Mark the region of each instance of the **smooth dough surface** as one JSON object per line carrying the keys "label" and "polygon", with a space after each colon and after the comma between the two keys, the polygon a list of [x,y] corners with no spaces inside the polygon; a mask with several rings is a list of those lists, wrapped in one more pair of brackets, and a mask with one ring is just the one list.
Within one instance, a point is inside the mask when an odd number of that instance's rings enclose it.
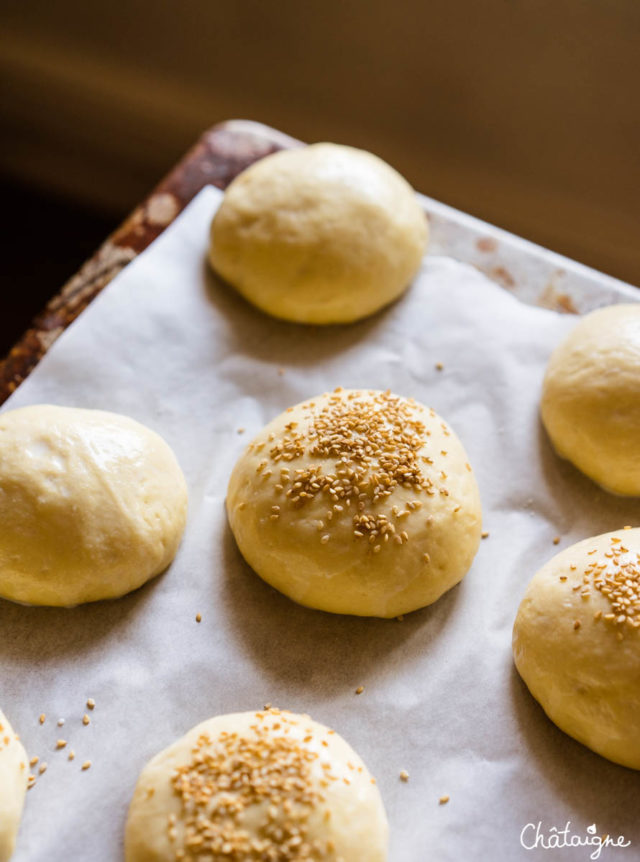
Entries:
{"label": "smooth dough surface", "polygon": [[640,304],[622,304],[599,309],[585,316],[568,337],[552,354],[544,379],[541,412],[543,422],[557,452],[606,489],[618,494],[640,496]]}
{"label": "smooth dough surface", "polygon": [[264,580],[297,602],[320,610],[364,616],[393,617],[432,603],[464,577],[478,548],[481,530],[481,509],[477,485],[465,452],[455,433],[436,413],[413,400],[378,391],[337,390],[294,406],[277,417],[258,434],[234,467],[228,488],[227,510],[231,528],[244,559]]}
{"label": "smooth dough surface", "polygon": [[130,806],[125,835],[125,862],[174,862],[178,857],[187,860],[253,860],[335,862],[384,862],[387,858],[388,827],[380,795],[363,761],[338,734],[302,715],[271,709],[260,713],[248,712],[218,716],[202,723],[152,759],[142,771]]}
{"label": "smooth dough surface", "polygon": [[13,853],[23,808],[29,771],[26,752],[5,716],[0,709],[0,862],[7,862]]}
{"label": "smooth dough surface", "polygon": [[634,769],[640,768],[640,528],[619,530],[579,542],[554,557],[534,576],[519,607],[513,631],[513,650],[516,667],[531,693],[554,723],[568,734],[605,758]]}
{"label": "smooth dough surface", "polygon": [[401,295],[418,270],[426,246],[428,229],[425,215],[410,185],[388,164],[368,152],[340,145],[324,143],[271,154],[245,170],[231,183],[212,223],[210,261],[214,269],[247,299],[268,314],[294,322],[326,324],[350,322],[372,314]]}
{"label": "smooth dough surface", "polygon": [[163,571],[175,556],[186,522],[187,492],[184,477],[169,446],[155,432],[125,416],[99,411],[38,404],[0,414],[0,597],[35,605],[70,606],[85,602],[121,596]]}

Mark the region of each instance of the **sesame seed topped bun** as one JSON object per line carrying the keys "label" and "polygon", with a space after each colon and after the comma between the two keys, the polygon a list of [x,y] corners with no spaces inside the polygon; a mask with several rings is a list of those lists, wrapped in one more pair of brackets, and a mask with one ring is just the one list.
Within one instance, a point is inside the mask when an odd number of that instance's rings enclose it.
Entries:
{"label": "sesame seed topped bun", "polygon": [[582,541],[556,555],[534,576],[519,607],[513,631],[513,651],[516,667],[530,691],[553,722],[565,732],[597,753],[615,762],[634,769],[640,769],[640,529],[627,528]]}
{"label": "sesame seed topped bun", "polygon": [[0,710],[0,862],[7,862],[13,853],[23,808],[28,778],[28,766],[26,752],[4,714]]}
{"label": "sesame seed topped bun", "polygon": [[174,862],[178,860],[252,860],[336,862],[385,862],[387,855],[388,827],[379,791],[361,759],[338,734],[306,716],[275,709],[224,715],[203,722],[151,760],[140,775],[130,807],[125,834],[125,862]]}
{"label": "sesame seed topped bun", "polygon": [[260,432],[237,462],[230,479],[226,506],[231,527],[243,557],[264,580],[297,602],[320,610],[364,616],[393,617],[430,604],[464,577],[480,544],[481,514],[478,489],[464,449],[453,431],[435,412],[414,401],[387,392],[338,389],[287,409]]}
{"label": "sesame seed topped bun", "polygon": [[570,461],[580,470],[607,490],[620,495],[640,496],[640,303],[616,305],[599,309],[586,315],[552,354],[544,378],[541,411],[543,423],[558,454]]}
{"label": "sesame seed topped bun", "polygon": [[426,217],[414,192],[405,179],[381,159],[365,151],[327,142],[271,154],[246,169],[231,183],[211,226],[210,265],[248,300],[270,315],[295,322],[324,324],[349,322],[369,315],[401,296],[418,270],[426,245],[428,231]]}

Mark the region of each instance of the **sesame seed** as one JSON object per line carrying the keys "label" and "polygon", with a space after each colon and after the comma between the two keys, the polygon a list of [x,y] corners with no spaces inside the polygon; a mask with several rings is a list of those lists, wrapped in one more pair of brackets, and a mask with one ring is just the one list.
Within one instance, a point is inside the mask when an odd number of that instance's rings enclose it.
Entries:
{"label": "sesame seed", "polygon": [[57,726],[60,727],[64,726],[65,722],[65,719],[63,718],[59,718],[57,722]]}
{"label": "sesame seed", "polygon": [[60,739],[58,739],[56,745],[56,749],[61,749],[65,748],[67,744],[66,740]]}
{"label": "sesame seed", "polygon": [[409,773],[405,770],[401,770],[399,774],[400,780],[406,783],[407,782],[409,781]]}
{"label": "sesame seed", "polygon": [[82,763],[81,769],[82,771],[86,771],[87,770],[91,767],[92,763],[89,759]]}
{"label": "sesame seed", "polygon": [[43,725],[44,724],[46,719],[46,716],[43,712],[39,717],[39,721],[40,725]]}
{"label": "sesame seed", "polygon": [[450,800],[450,796],[445,794],[446,795],[442,795],[439,799],[439,805],[443,805],[447,804]]}
{"label": "sesame seed", "polygon": [[75,757],[75,753],[74,750],[70,750],[68,754],[68,759],[69,761],[73,761]]}
{"label": "sesame seed", "polygon": [[199,623],[200,623],[202,619],[202,615],[199,613],[197,613],[195,617],[196,622]]}
{"label": "sesame seed", "polygon": [[437,362],[435,365],[435,369],[438,371],[442,371],[444,367],[444,366],[442,362]]}
{"label": "sesame seed", "polygon": [[95,707],[95,701],[92,697],[87,700],[86,707],[87,705],[88,709],[93,710]]}
{"label": "sesame seed", "polygon": [[574,630],[578,630],[581,626],[581,622],[579,620],[575,620],[573,624],[573,626]]}
{"label": "sesame seed", "polygon": [[554,545],[558,545],[560,542],[560,536],[555,536],[553,539],[553,543]]}
{"label": "sesame seed", "polygon": [[484,539],[488,538],[490,534],[489,535],[489,531],[483,531],[481,534],[481,538]]}
{"label": "sesame seed", "polygon": [[39,759],[39,757],[38,756],[34,756],[30,759],[29,764],[32,768],[33,767],[38,763]]}
{"label": "sesame seed", "polygon": [[39,767],[38,772],[41,775],[45,773],[48,767],[48,765],[46,762],[42,762]]}
{"label": "sesame seed", "polygon": [[242,434],[245,432],[245,428],[243,427],[239,427],[237,430],[237,434],[241,435]]}
{"label": "sesame seed", "polygon": [[85,713],[83,716],[82,721],[83,725],[87,726],[88,725],[90,724],[90,719],[88,715],[88,714]]}
{"label": "sesame seed", "polygon": [[362,694],[364,691],[364,686],[361,685],[357,687],[355,691],[355,694],[358,695]]}

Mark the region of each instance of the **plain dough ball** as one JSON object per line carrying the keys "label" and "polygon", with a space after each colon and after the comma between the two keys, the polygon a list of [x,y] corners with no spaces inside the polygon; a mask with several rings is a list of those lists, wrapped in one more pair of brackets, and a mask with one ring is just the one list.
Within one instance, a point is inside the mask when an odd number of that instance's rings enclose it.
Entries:
{"label": "plain dough ball", "polygon": [[640,496],[640,304],[624,304],[603,308],[586,315],[552,355],[545,375],[541,408],[542,419],[556,451],[607,490],[624,495]]}
{"label": "plain dough ball", "polygon": [[[331,862],[384,862],[387,858],[388,827],[380,795],[363,761],[338,734],[304,716],[273,709],[264,711],[222,715],[203,722],[149,762],[140,775],[131,804],[125,834],[125,862],[174,862],[178,850],[186,851],[190,844],[208,859],[261,860],[325,860]],[[183,859],[202,858],[187,852]]]}
{"label": "plain dough ball", "polygon": [[70,606],[99,599],[114,598],[129,592],[164,570],[174,558],[186,523],[187,493],[184,477],[170,448],[156,433],[127,417],[101,411],[42,405],[20,408],[0,415],[0,597],[35,605]]}
{"label": "plain dough ball", "polygon": [[513,631],[513,650],[516,667],[531,693],[554,723],[568,734],[594,751],[615,762],[634,769],[640,768],[640,529],[624,529],[579,542],[554,557],[534,576],[519,608]]}
{"label": "plain dough ball", "polygon": [[212,224],[210,258],[213,268],[248,300],[269,314],[293,322],[326,324],[350,322],[372,314],[401,295],[418,270],[426,247],[428,231],[426,217],[410,185],[393,169],[375,155],[349,147],[324,143],[271,154],[248,168],[231,183]]}
{"label": "plain dough ball", "polygon": [[264,580],[297,602],[320,610],[364,616],[393,617],[432,603],[464,577],[478,548],[481,530],[481,510],[477,485],[465,452],[454,432],[435,412],[410,399],[381,391],[337,390],[302,403],[284,412],[261,431],[237,462],[229,482],[227,508],[231,528],[244,558]]}
{"label": "plain dough ball", "polygon": [[28,765],[26,752],[5,716],[0,709],[0,862],[8,862],[13,852],[23,808],[28,778]]}

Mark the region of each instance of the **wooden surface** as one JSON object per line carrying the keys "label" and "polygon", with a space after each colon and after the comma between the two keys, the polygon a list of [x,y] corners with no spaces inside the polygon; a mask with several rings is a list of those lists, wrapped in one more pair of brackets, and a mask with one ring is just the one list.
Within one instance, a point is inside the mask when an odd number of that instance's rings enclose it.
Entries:
{"label": "wooden surface", "polygon": [[0,405],[4,402],[33,369],[58,337],[122,269],[151,243],[177,216],[204,186],[211,184],[223,190],[239,172],[258,159],[279,149],[300,145],[298,141],[261,124],[244,121],[229,121],[207,131],[171,172],[102,245],[49,303],[0,364]]}

